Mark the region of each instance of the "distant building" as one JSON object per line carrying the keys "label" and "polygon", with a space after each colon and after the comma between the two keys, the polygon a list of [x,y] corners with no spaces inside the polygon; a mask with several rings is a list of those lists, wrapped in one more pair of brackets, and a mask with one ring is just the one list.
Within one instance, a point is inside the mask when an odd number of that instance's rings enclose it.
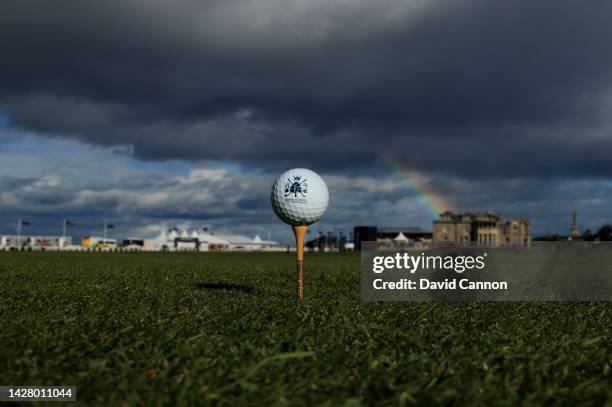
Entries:
{"label": "distant building", "polygon": [[203,243],[208,244],[208,250],[213,250],[215,246],[220,250],[241,251],[273,251],[281,248],[277,242],[269,240],[263,240],[258,234],[253,238],[240,235],[217,235],[210,233],[206,233],[199,236]]}
{"label": "distant building", "polygon": [[30,250],[55,249],[64,248],[71,245],[71,236],[54,236],[18,235],[0,235],[0,249],[21,249]]}
{"label": "distant building", "polygon": [[429,242],[432,237],[432,233],[419,227],[387,227],[365,226],[356,226],[354,229],[354,244],[355,250],[361,250],[362,242],[369,241],[375,241],[379,243],[391,243],[405,245],[412,245]]}
{"label": "distant building", "polygon": [[117,249],[118,245],[116,239],[92,236],[86,236],[82,238],[82,247],[92,249]]}
{"label": "distant building", "polygon": [[353,233],[354,237],[354,248],[359,251],[361,250],[362,242],[371,241],[377,241],[378,234],[378,230],[376,226],[356,226]]}
{"label": "distant building", "polygon": [[162,232],[159,237],[156,238],[151,241],[151,246],[154,250],[169,251],[196,251],[200,250],[200,240],[198,234],[194,231],[191,236],[185,230],[179,235],[176,230],[171,230],[170,233]]}
{"label": "distant building", "polygon": [[121,247],[126,250],[145,251],[150,251],[154,249],[152,240],[138,237],[128,237],[122,240]]}
{"label": "distant building", "polygon": [[480,244],[484,244],[496,246],[501,245],[529,245],[531,242],[531,232],[530,221],[522,218],[504,219],[499,215],[490,212],[478,213],[454,213],[449,211],[440,214],[440,219],[433,222],[433,244],[450,243],[463,243],[476,242]]}
{"label": "distant building", "polygon": [[323,234],[308,241],[304,244],[307,249],[321,251],[342,251],[347,250],[346,245],[347,242],[345,236],[333,234],[327,235]]}
{"label": "distant building", "polygon": [[194,231],[189,235],[187,231],[183,231],[180,235],[173,229],[170,233],[162,232],[158,238],[152,240],[152,245],[156,250],[181,251],[272,251],[280,249],[279,243],[273,241],[263,240],[258,234],[254,238],[238,235],[217,235],[212,233],[207,230],[200,233]]}

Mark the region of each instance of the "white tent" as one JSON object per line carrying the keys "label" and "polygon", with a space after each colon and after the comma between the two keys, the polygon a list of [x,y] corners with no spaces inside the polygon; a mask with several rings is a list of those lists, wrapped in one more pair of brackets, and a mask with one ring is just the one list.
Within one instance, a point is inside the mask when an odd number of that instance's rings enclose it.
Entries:
{"label": "white tent", "polygon": [[258,235],[256,235],[253,240],[253,244],[257,244],[267,246],[277,246],[278,244],[278,242],[270,240],[264,240]]}
{"label": "white tent", "polygon": [[395,242],[407,242],[410,240],[402,233],[404,232],[400,232],[394,239]]}
{"label": "white tent", "polygon": [[202,232],[204,233],[199,234],[200,246],[200,251],[217,250],[226,250],[229,246],[229,242],[222,238],[211,233],[207,231]]}
{"label": "white tent", "polygon": [[163,230],[158,237],[152,239],[151,244],[154,249],[159,250],[164,249],[164,245],[167,249],[173,245],[173,238],[167,234],[165,230]]}
{"label": "white tent", "polygon": [[248,247],[252,250],[259,250],[266,249],[275,248],[279,246],[277,242],[268,240],[264,240],[258,235],[257,235],[253,238],[252,243]]}

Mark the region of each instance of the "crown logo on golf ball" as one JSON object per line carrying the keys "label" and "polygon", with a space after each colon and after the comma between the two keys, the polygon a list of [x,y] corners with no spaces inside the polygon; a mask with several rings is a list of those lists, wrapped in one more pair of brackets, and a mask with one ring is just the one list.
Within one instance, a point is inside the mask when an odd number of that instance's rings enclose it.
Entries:
{"label": "crown logo on golf ball", "polygon": [[327,186],[322,178],[315,172],[311,170],[303,168],[296,168],[287,171],[280,175],[274,183],[271,192],[271,202],[275,213],[281,220],[293,226],[305,225],[309,225],[318,221],[327,209],[329,198]]}
{"label": "crown logo on golf ball", "polygon": [[285,184],[284,195],[286,197],[293,194],[295,198],[299,194],[304,198],[308,192],[308,184],[306,183],[307,179],[301,180],[302,176],[294,176],[292,182],[289,178]]}

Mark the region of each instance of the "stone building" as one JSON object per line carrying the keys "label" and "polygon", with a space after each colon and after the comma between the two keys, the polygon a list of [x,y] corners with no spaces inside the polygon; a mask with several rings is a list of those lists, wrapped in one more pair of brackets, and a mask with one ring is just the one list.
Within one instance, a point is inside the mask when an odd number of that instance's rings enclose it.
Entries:
{"label": "stone building", "polygon": [[451,243],[465,243],[476,242],[480,244],[484,244],[496,246],[501,245],[529,245],[531,242],[531,236],[530,221],[522,218],[504,219],[499,215],[490,212],[478,213],[454,213],[449,211],[440,214],[440,219],[433,221],[433,243],[438,244],[446,242]]}

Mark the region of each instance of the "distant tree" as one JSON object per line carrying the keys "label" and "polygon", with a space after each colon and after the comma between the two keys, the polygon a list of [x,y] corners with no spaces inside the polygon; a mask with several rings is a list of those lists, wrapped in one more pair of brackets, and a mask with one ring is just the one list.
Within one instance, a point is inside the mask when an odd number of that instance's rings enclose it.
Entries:
{"label": "distant tree", "polygon": [[543,236],[539,236],[532,239],[534,241],[554,241],[565,240],[568,238],[555,234],[550,234]]}
{"label": "distant tree", "polygon": [[[610,224],[601,226],[598,231],[594,233],[589,229],[587,229],[581,234],[580,239],[586,241],[612,241],[612,225]],[[555,234],[549,234],[542,236],[535,237],[531,240],[536,241],[561,241],[568,240],[568,236],[561,235]]]}
{"label": "distant tree", "polygon": [[612,241],[612,225],[608,224],[601,227],[598,231],[595,236],[597,240],[604,241]]}
{"label": "distant tree", "polygon": [[594,237],[590,229],[587,229],[582,233],[581,238],[582,240],[587,241],[593,241],[594,239]]}

